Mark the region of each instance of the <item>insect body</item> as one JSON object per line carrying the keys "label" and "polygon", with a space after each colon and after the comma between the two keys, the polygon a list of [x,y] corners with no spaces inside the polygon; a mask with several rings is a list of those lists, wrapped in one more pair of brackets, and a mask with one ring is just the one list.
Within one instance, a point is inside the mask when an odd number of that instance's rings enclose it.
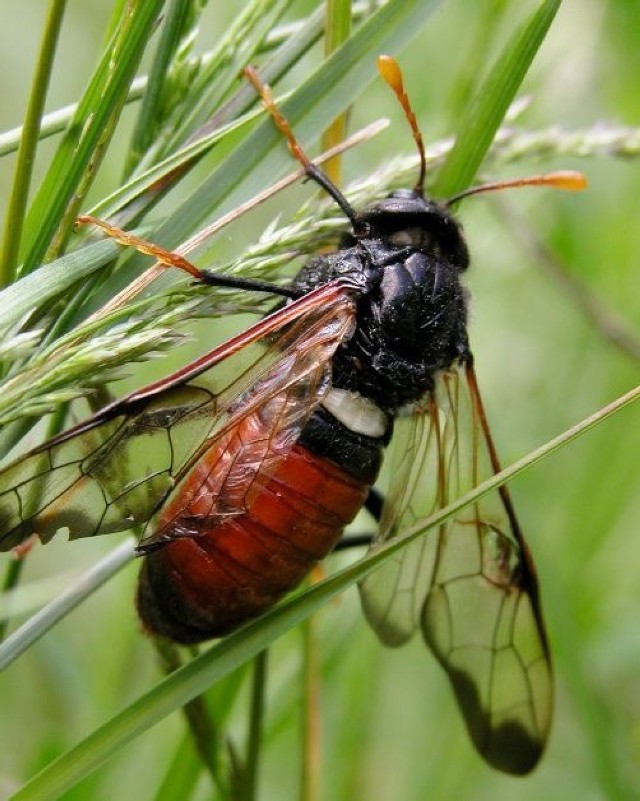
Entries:
{"label": "insect body", "polygon": [[[383,451],[390,444],[392,481],[373,548],[388,541],[471,489],[499,468],[477,388],[467,337],[467,296],[460,279],[469,262],[462,233],[448,206],[423,197],[425,159],[421,140],[394,62],[383,63],[411,124],[423,163],[416,188],[396,192],[358,215],[327,177],[307,159],[255,73],[248,73],[307,174],[329,192],[350,219],[352,230],[335,253],[311,259],[286,290],[272,289],[289,300],[253,326],[171,376],[134,393],[40,447],[0,472],[0,548],[10,549],[35,532],[45,541],[63,527],[76,539],[142,525],[140,552],[145,555],[138,592],[138,610],[147,629],[186,644],[225,634],[265,610],[290,590],[332,549],[363,504],[377,512],[369,492],[378,477]],[[417,628],[450,677],[474,744],[489,763],[508,772],[523,773],[534,767],[544,746],[551,715],[551,673],[534,568],[504,487],[454,517],[365,580],[360,590],[367,618],[385,644],[402,644]],[[210,284],[229,284],[229,279],[187,267]],[[557,177],[529,179],[527,183],[572,183]],[[167,263],[183,267],[171,253],[155,250]],[[125,242],[134,238],[99,223]],[[244,281],[243,286],[264,291],[263,283]]]}
{"label": "insect body", "polygon": [[[331,381],[322,394],[315,392],[315,407],[301,429],[296,443],[273,470],[260,469],[252,480],[252,501],[247,502],[241,468],[223,497],[232,514],[210,515],[211,498],[216,496],[223,462],[252,461],[252,445],[269,439],[283,403],[279,396],[242,418],[240,425],[216,442],[189,474],[178,496],[161,510],[151,546],[164,540],[165,547],[154,549],[145,562],[139,594],[139,611],[148,628],[186,643],[224,634],[265,609],[298,583],[315,563],[329,552],[366,500],[367,492],[376,480],[395,415],[404,405],[416,402],[434,387],[434,374],[467,356],[465,299],[458,275],[467,265],[466,249],[457,224],[447,213],[414,192],[399,192],[356,218],[357,230],[367,231],[331,256],[321,256],[304,267],[293,282],[293,290],[305,296],[317,286],[348,281],[353,287],[343,291],[354,303],[348,315],[353,327],[341,337],[331,360]],[[233,481],[241,485],[240,497],[233,497]]]}

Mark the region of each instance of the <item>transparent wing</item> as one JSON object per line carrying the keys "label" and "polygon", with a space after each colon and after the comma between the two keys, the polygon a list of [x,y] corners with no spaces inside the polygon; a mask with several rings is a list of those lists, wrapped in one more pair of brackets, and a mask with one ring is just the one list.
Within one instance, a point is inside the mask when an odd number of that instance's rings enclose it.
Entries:
{"label": "transparent wing", "polygon": [[[499,488],[412,544],[362,583],[361,596],[366,617],[385,645],[401,645],[420,626],[426,643],[447,672],[475,747],[492,766],[509,773],[522,774],[533,768],[544,749],[552,714],[552,681],[550,659],[539,601],[538,586],[533,562],[519,528],[505,487]],[[392,473],[394,480],[374,548],[398,536],[500,470],[470,362],[442,374],[423,414],[400,420],[392,445]]]}
{"label": "transparent wing", "polygon": [[[270,315],[184,369],[113,404],[80,425],[46,443],[0,472],[0,549],[8,550],[35,532],[46,542],[61,528],[68,528],[71,539],[119,531],[148,521],[170,501],[174,518],[180,515],[181,505],[188,505],[197,484],[192,475],[211,453],[220,454],[233,447],[234,458],[208,458],[209,471],[217,471],[215,480],[206,483],[213,493],[207,510],[213,517],[220,512],[218,499],[232,494],[239,504],[259,471],[272,469],[294,443],[300,430],[328,387],[331,359],[336,347],[351,333],[354,320],[354,304],[337,282],[321,288]],[[258,412],[262,421],[259,441],[247,443],[245,420]],[[163,525],[170,526],[171,520],[165,515]]]}

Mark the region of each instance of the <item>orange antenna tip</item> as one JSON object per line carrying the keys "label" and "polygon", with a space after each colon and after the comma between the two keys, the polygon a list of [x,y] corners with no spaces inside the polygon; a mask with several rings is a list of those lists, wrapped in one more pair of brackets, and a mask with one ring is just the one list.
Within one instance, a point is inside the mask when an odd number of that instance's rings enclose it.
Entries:
{"label": "orange antenna tip", "polygon": [[388,55],[380,55],[377,60],[377,64],[380,75],[392,90],[396,96],[404,112],[411,129],[412,133],[420,158],[420,170],[418,180],[414,189],[422,196],[426,170],[426,157],[421,133],[419,129],[415,115],[405,90],[401,70],[396,60]]}
{"label": "orange antenna tip", "polygon": [[396,94],[404,92],[402,74],[397,62],[394,58],[385,54],[378,56],[377,63],[378,71],[385,82],[393,89]]}
{"label": "orange antenna tip", "polygon": [[588,184],[586,176],[582,173],[577,171],[559,171],[550,173],[546,175],[548,185],[559,189],[571,191],[581,191],[585,189]]}
{"label": "orange antenna tip", "polygon": [[582,173],[575,171],[558,171],[520,178],[501,180],[467,188],[451,197],[446,202],[447,207],[464,198],[489,192],[521,187],[544,186],[563,190],[580,191],[587,187],[587,179]]}

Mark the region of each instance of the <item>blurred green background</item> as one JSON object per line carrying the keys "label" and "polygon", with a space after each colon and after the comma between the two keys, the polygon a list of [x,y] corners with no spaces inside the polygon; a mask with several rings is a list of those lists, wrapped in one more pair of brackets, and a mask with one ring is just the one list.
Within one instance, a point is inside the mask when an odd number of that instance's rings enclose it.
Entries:
{"label": "blurred green background", "polygon": [[[538,566],[557,679],[555,721],[546,755],[537,770],[524,780],[505,777],[488,769],[471,748],[444,675],[418,640],[398,651],[384,651],[362,621],[354,589],[316,619],[322,664],[322,798],[376,801],[465,798],[475,801],[553,798],[614,801],[640,798],[640,416],[633,406],[517,479],[511,487],[519,516]],[[640,335],[638,256],[640,252],[640,164],[633,160],[562,157],[506,165],[501,177],[567,167],[584,170],[590,189],[579,195],[542,190],[514,191],[498,203],[489,198],[465,202],[462,216],[473,260],[467,281],[473,298],[470,334],[485,403],[503,462],[508,464],[637,384],[640,363],[607,339],[519,239],[504,215],[504,203],[527,222],[574,278]],[[30,776],[150,686],[160,676],[150,644],[140,634],[131,600],[138,568],[131,566],[70,616],[0,677],[0,787]],[[564,3],[522,89],[531,101],[518,123],[533,130],[555,125],[568,129],[598,125],[640,126],[640,4],[626,0],[583,0]],[[427,143],[450,133],[465,103],[465,79],[472,81],[491,64],[509,32],[536,3],[447,1],[399,60]],[[259,798],[277,801],[296,797],[299,777],[300,633],[294,631],[276,645],[270,665],[265,747]],[[182,720],[175,715],[137,740],[63,799],[152,798],[184,731]],[[0,35],[0,131],[21,124],[40,37],[44,3],[2,1]],[[112,4],[87,0],[69,5],[47,109],[74,102],[93,66]],[[350,126],[354,129],[384,114],[393,124],[372,142],[348,154],[343,165],[345,180],[369,173],[393,153],[412,151],[404,120],[388,90],[377,82],[353,104]],[[36,551],[29,561],[27,580],[53,576],[60,586],[111,548],[113,541],[59,541]],[[99,197],[118,185],[127,124],[106,159],[92,194]],[[238,249],[258,236],[270,210],[252,215],[222,248]],[[199,47],[215,40],[234,12],[210,7],[205,16]],[[13,159],[0,159],[0,214],[10,185]],[[39,151],[35,183],[54,148],[51,141]],[[231,731],[242,739],[244,695]],[[286,209],[311,192],[307,188],[281,200]],[[486,16],[502,14],[501,23],[483,34]],[[205,777],[193,798],[211,797]],[[139,385],[141,372],[134,366],[132,384]],[[304,76],[306,61],[290,80]],[[298,4],[294,17],[310,5]]]}

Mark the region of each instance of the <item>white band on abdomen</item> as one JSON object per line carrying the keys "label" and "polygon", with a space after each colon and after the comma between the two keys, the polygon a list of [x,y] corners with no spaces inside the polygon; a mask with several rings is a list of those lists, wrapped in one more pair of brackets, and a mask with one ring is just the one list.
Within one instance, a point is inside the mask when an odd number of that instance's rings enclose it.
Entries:
{"label": "white band on abdomen", "polygon": [[383,437],[387,433],[388,422],[386,414],[372,401],[355,392],[336,388],[331,388],[321,403],[337,420],[350,430],[356,433],[375,438]]}

